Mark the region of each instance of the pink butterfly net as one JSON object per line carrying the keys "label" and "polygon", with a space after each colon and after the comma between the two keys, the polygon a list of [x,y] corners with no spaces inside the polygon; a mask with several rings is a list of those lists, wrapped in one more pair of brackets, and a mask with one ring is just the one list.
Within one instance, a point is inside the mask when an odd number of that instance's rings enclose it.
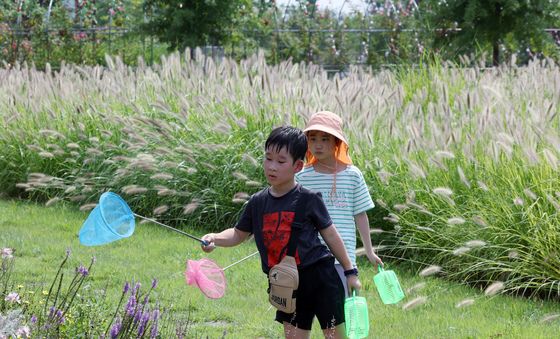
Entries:
{"label": "pink butterfly net", "polygon": [[187,260],[187,267],[185,273],[186,283],[198,287],[206,297],[213,299],[221,298],[225,294],[226,282],[224,272],[215,262],[209,259],[204,258],[199,260]]}

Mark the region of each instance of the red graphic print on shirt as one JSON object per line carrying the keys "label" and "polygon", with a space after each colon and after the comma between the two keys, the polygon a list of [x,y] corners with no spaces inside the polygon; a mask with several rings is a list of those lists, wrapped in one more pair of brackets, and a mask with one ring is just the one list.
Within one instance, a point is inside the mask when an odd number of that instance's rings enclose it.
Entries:
{"label": "red graphic print on shirt", "polygon": [[[286,254],[291,232],[291,226],[294,220],[295,213],[293,212],[281,211],[283,212],[276,212],[264,214],[263,219],[263,238],[264,244],[267,250],[268,260],[267,259],[269,268],[277,264],[281,260],[280,256],[283,250],[284,251],[283,255]],[[295,259],[298,265],[300,261],[296,248]]]}

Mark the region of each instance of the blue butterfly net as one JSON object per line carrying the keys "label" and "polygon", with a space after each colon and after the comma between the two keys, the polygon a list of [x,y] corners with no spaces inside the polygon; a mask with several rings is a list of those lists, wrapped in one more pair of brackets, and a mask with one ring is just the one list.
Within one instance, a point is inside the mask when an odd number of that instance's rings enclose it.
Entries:
{"label": "blue butterfly net", "polygon": [[79,232],[79,240],[83,245],[90,246],[102,245],[131,236],[134,231],[135,225],[134,214],[126,202],[117,194],[110,192],[104,192],[101,196],[98,204],[90,213]]}

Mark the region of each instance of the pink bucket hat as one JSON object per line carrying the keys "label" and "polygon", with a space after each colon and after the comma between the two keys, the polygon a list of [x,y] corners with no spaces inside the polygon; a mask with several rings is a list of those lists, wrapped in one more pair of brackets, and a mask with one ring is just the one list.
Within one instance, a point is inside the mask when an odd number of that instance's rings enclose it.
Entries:
{"label": "pink bucket hat", "polygon": [[[321,131],[332,135],[342,141],[335,154],[336,158],[343,163],[348,164],[352,164],[352,162],[348,155],[348,143],[342,129],[342,119],[337,115],[329,111],[321,111],[312,115],[307,124],[304,130],[305,133],[312,131]],[[316,160],[309,150],[306,156],[308,164],[313,164]]]}
{"label": "pink bucket hat", "polygon": [[307,132],[313,130],[322,131],[331,134],[339,139],[347,145],[349,145],[343,133],[342,128],[342,119],[337,115],[329,111],[321,111],[312,115],[305,128],[303,132]]}

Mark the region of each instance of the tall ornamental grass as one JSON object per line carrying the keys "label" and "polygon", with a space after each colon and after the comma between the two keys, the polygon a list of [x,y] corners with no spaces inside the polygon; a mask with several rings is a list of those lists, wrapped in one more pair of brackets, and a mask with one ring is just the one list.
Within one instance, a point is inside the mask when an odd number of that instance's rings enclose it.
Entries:
{"label": "tall ornamental grass", "polygon": [[260,168],[263,141],[273,126],[289,123],[299,126],[315,111],[326,109],[340,114],[344,119],[354,162],[362,170],[378,207],[371,212],[374,240],[382,256],[400,258],[416,263],[418,270],[438,268],[431,273],[485,287],[500,286],[499,290],[551,298],[560,297],[559,233],[560,189],[558,174],[560,151],[560,72],[557,64],[538,60],[524,67],[506,66],[490,69],[440,63],[423,64],[418,67],[375,73],[353,67],[345,74],[331,78],[317,66],[285,62],[275,66],[267,65],[261,54],[238,63],[228,59],[217,61],[198,55],[192,60],[189,51],[164,58],[160,65],[149,68],[140,61],[137,68],[126,67],[119,59],[106,58],[108,67],[65,66],[56,72],[40,72],[25,66],[0,70],[0,186],[4,197],[19,196],[54,204],[61,200],[71,201],[85,211],[94,207],[101,193],[110,190],[122,194],[135,212],[175,225],[188,224],[215,231],[231,226],[247,198],[266,184]]}

